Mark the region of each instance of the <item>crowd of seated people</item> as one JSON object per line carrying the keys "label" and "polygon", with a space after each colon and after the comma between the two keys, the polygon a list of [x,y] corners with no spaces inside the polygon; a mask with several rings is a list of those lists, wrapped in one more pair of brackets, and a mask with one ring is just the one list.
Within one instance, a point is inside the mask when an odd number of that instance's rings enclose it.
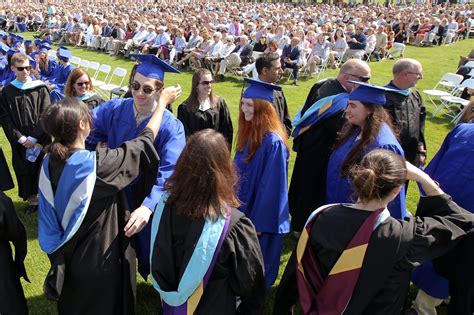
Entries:
{"label": "crowd of seated people", "polygon": [[[426,46],[448,44],[467,37],[474,18],[472,7],[468,4],[460,4],[385,6],[373,6],[357,5],[340,7],[323,4],[263,4],[255,6],[248,3],[231,4],[212,3],[205,7],[201,2],[185,3],[127,3],[119,1],[115,3],[88,4],[66,3],[51,5],[31,2],[27,4],[0,4],[0,27],[7,31],[18,31],[18,25],[26,25],[26,30],[37,31],[36,37],[61,44],[85,47],[92,50],[102,50],[112,55],[128,57],[133,53],[151,53],[178,67],[206,67],[222,79],[227,71],[246,74],[255,73],[253,65],[256,56],[268,49],[268,45],[272,40],[278,44],[277,51],[282,57],[282,68],[290,68],[296,84],[298,73],[302,70],[311,74],[323,66],[335,68],[349,58],[377,61],[389,58],[402,57],[407,44]],[[290,42],[296,43],[296,38],[298,42],[295,49]],[[286,60],[290,48],[291,57]]]}

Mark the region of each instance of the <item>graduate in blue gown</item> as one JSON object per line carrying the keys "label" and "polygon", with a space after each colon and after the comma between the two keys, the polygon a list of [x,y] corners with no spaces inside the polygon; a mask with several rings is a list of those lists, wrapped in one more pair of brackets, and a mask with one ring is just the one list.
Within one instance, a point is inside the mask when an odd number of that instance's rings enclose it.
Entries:
{"label": "graduate in blue gown", "polygon": [[49,41],[42,41],[39,46],[38,53],[33,58],[37,59],[37,65],[38,65],[37,69],[39,72],[41,79],[46,81],[53,80],[53,78],[59,76],[59,65],[57,61],[56,61],[54,57],[49,56],[48,52],[51,48],[51,45]]}
{"label": "graduate in blue gown", "polygon": [[[455,127],[446,137],[439,151],[426,168],[425,172],[438,182],[444,191],[449,194],[456,203],[463,208],[474,213],[474,124],[462,124]],[[417,287],[425,292],[429,296],[418,296],[414,303],[415,310],[422,311],[421,308],[431,304],[433,308],[449,297],[449,283],[447,279],[437,274],[431,261],[417,268],[413,273],[412,280]],[[430,302],[425,300],[432,298]]]}
{"label": "graduate in blue gown", "polygon": [[242,204],[239,209],[249,218],[255,226],[258,236],[264,261],[266,284],[269,288],[274,282],[278,273],[283,235],[289,231],[288,182],[288,166],[289,154],[286,131],[280,121],[272,104],[275,90],[281,90],[280,87],[262,82],[249,79],[245,79],[250,85],[244,92],[242,96],[236,154],[234,160],[240,179],[239,183],[238,196]]}
{"label": "graduate in blue gown", "polygon": [[[384,93],[388,88],[381,87],[359,82],[352,82],[360,86],[350,94],[348,103],[345,114],[347,121],[342,130],[335,145],[335,149],[330,158],[328,166],[327,179],[327,190],[326,195],[328,204],[333,203],[347,203],[352,202],[357,199],[353,189],[347,176],[349,168],[360,161],[365,154],[375,149],[386,149],[403,156],[403,151],[393,131],[390,118],[383,106],[386,102]],[[397,219],[402,219],[406,216],[404,187],[402,187],[402,191],[388,206],[391,216]]]}
{"label": "graduate in blue gown", "polygon": [[50,78],[48,79],[51,96],[51,102],[54,103],[64,98],[64,88],[66,84],[69,74],[76,68],[68,62],[72,56],[71,51],[61,46],[58,50],[58,56],[59,62],[58,66],[54,69],[52,74]]}
{"label": "graduate in blue gown", "polygon": [[10,62],[12,57],[15,53],[15,51],[11,49],[10,48],[7,52],[7,64],[3,72],[0,76],[0,89],[2,89],[11,83],[16,77],[15,72],[11,69],[10,65],[11,63]]}
{"label": "graduate in blue gown", "polygon": [[5,44],[1,42],[0,43],[0,76],[1,76],[7,67],[8,65],[7,53],[9,49],[9,47]]}
{"label": "graduate in blue gown", "polygon": [[[132,55],[141,62],[133,76],[131,85],[133,98],[113,99],[92,110],[94,128],[87,141],[88,149],[94,149],[99,142],[105,142],[109,148],[116,148],[126,141],[134,138],[142,132],[155,108],[163,86],[164,72],[180,72],[153,55]],[[136,181],[127,187],[126,192],[129,205],[134,210],[126,228],[126,235],[130,237],[138,232],[137,255],[139,272],[145,279],[149,272],[150,227],[148,223],[157,203],[161,198],[164,190],[163,186],[166,179],[171,176],[178,158],[185,145],[185,134],[183,124],[166,109],[159,132],[153,144],[160,157],[160,165],[158,170],[151,170],[140,175]],[[151,191],[143,191],[143,182],[153,181],[154,185]]]}

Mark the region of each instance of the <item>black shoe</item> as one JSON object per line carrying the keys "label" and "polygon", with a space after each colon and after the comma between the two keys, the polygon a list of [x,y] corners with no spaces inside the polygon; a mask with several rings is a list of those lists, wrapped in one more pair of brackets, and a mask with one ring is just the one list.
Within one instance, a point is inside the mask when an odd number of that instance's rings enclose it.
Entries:
{"label": "black shoe", "polygon": [[30,215],[36,212],[37,212],[38,208],[38,205],[29,205],[25,211],[25,214]]}

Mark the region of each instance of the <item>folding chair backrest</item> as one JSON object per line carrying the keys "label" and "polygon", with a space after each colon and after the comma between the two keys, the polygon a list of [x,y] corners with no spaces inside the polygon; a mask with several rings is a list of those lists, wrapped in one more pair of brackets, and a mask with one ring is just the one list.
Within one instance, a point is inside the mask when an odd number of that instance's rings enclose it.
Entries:
{"label": "folding chair backrest", "polygon": [[89,65],[88,69],[91,73],[93,78],[95,78],[97,76],[98,70],[100,66],[101,65],[97,62],[90,62]]}
{"label": "folding chair backrest", "polygon": [[104,82],[106,82],[110,74],[111,70],[111,66],[106,64],[101,64],[97,72],[96,78],[94,79],[97,79],[99,75],[105,75],[105,77],[103,79]]}
{"label": "folding chair backrest", "polygon": [[253,51],[252,54],[252,58],[255,60],[259,58],[259,57],[264,53],[260,52]]}
{"label": "folding chair backrest", "polygon": [[470,89],[474,89],[474,78],[470,78],[472,79],[467,79],[461,83],[459,88],[463,90],[466,88]]}
{"label": "folding chair backrest", "polygon": [[90,62],[90,61],[84,59],[83,58],[79,64],[79,67],[81,67],[87,70],[89,68]]}
{"label": "folding chair backrest", "polygon": [[118,67],[114,69],[111,77],[109,81],[109,83],[114,83],[112,82],[114,77],[120,78],[120,82],[121,83],[117,84],[121,86],[127,74],[127,70],[123,68]]}
{"label": "folding chair backrest", "polygon": [[472,68],[474,68],[474,61],[471,61],[467,62],[464,66]]}
{"label": "folding chair backrest", "polygon": [[459,84],[463,79],[463,77],[454,73],[445,73],[441,78],[436,84],[433,89],[434,90],[436,90],[442,82],[448,82],[454,84]]}
{"label": "folding chair backrest", "polygon": [[81,60],[82,59],[76,56],[72,56],[70,60],[70,63],[75,65],[78,66],[80,64]]}

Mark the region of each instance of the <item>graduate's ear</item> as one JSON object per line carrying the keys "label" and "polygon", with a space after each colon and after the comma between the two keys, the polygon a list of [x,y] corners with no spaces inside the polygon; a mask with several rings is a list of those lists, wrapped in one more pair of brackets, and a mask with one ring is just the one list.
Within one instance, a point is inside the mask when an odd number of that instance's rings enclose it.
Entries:
{"label": "graduate's ear", "polygon": [[88,122],[84,121],[85,120],[80,120],[79,123],[79,128],[81,131],[85,131],[88,127]]}

